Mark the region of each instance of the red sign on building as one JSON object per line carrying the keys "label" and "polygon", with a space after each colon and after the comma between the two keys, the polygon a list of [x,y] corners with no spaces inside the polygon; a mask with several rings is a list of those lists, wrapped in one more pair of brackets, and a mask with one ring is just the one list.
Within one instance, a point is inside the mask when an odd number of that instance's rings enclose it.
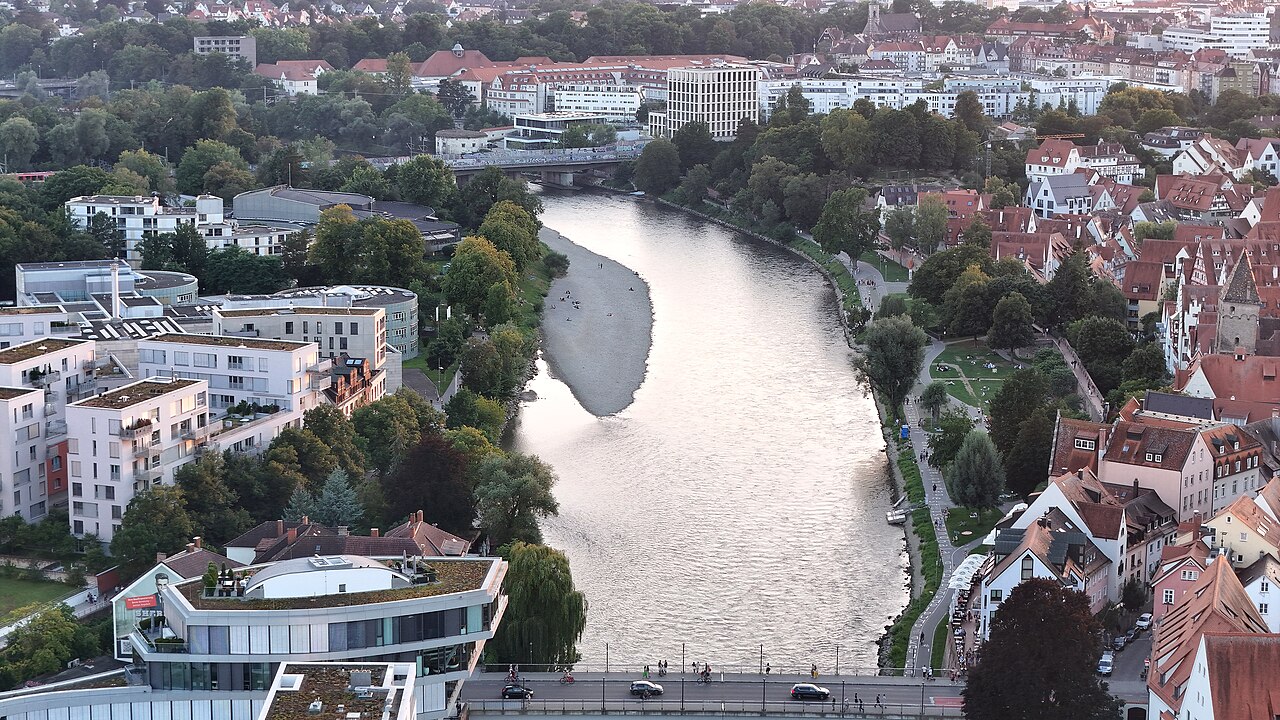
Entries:
{"label": "red sign on building", "polygon": [[131,610],[156,607],[158,603],[155,595],[149,595],[147,596],[138,596],[126,598],[125,603],[125,608]]}

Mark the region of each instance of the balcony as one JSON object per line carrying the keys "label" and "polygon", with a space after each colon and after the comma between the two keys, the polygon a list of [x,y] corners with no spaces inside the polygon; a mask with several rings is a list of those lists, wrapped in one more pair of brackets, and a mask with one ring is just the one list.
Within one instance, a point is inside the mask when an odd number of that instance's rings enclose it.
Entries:
{"label": "balcony", "polygon": [[35,387],[48,388],[59,382],[62,376],[60,371],[45,371],[33,370],[29,372],[30,383]]}
{"label": "balcony", "polygon": [[189,427],[182,430],[180,436],[181,440],[191,440],[189,441],[199,440],[209,435],[211,426],[207,425],[203,427]]}
{"label": "balcony", "polygon": [[68,432],[66,420],[53,420],[45,422],[45,435],[46,439],[50,439],[64,435]]}
{"label": "balcony", "polygon": [[134,442],[133,457],[138,458],[145,458],[151,455],[153,450],[158,451],[158,446],[154,446],[143,439],[140,439]]}
{"label": "balcony", "polygon": [[183,638],[176,637],[170,628],[164,627],[151,628],[137,627],[132,634],[134,644],[145,648],[151,652],[171,654],[184,654],[189,652],[188,645]]}
{"label": "balcony", "polygon": [[148,436],[154,429],[153,424],[150,420],[136,421],[132,426],[126,427],[122,426],[118,431],[118,436],[123,439],[130,440]]}

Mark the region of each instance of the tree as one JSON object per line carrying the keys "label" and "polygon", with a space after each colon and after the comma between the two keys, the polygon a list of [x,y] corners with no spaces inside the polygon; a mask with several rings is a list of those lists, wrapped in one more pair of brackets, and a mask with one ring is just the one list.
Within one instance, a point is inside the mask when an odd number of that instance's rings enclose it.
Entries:
{"label": "tree", "polygon": [[158,552],[171,553],[185,546],[193,535],[194,527],[186,508],[184,494],[180,487],[159,485],[134,496],[127,506],[119,529],[115,533],[111,542],[111,554],[119,558],[126,571],[126,577],[135,577],[153,565]]}
{"label": "tree", "polygon": [[201,282],[204,291],[215,294],[231,293],[254,294],[267,294],[277,292],[289,286],[289,279],[279,258],[252,253],[237,246],[230,246],[224,249],[213,251],[208,254]]}
{"label": "tree", "polygon": [[968,682],[963,692],[965,717],[990,719],[1041,718],[1045,720],[1121,720],[1121,703],[1094,674],[1101,652],[1098,640],[1101,628],[1091,612],[1088,596],[1065,587],[1056,579],[1032,578],[1015,587],[993,615],[989,638],[976,664],[970,669]]}
{"label": "tree", "polygon": [[712,173],[706,164],[699,164],[689,169],[679,188],[681,194],[685,203],[695,207],[701,205],[707,194],[712,181]]}
{"label": "tree", "polygon": [[452,171],[442,160],[428,155],[418,155],[398,167],[396,175],[396,187],[402,200],[412,203],[436,208],[445,205],[456,188]]}
{"label": "tree", "polygon": [[573,665],[580,657],[575,647],[586,625],[587,601],[584,595],[575,589],[567,556],[553,548],[516,542],[507,553],[509,566],[504,584],[508,600],[508,606],[498,633],[491,642],[496,660],[500,662],[530,662],[560,667]]}
{"label": "tree", "polygon": [[1135,241],[1140,245],[1147,239],[1151,238],[1169,240],[1173,239],[1177,225],[1175,221],[1170,220],[1158,223],[1147,221],[1135,223],[1133,229]]}
{"label": "tree", "polygon": [[636,187],[648,194],[661,196],[679,184],[681,161],[678,148],[671,142],[664,139],[658,139],[646,144],[636,165],[633,181]]}
{"label": "tree", "polygon": [[858,172],[868,164],[871,138],[867,119],[855,111],[839,108],[826,115],[820,122],[822,147],[825,153],[837,167],[848,172]]}
{"label": "tree", "polygon": [[283,512],[284,519],[294,522],[300,522],[303,517],[310,519],[319,510],[316,497],[303,486],[298,485]]}
{"label": "tree", "polygon": [[915,247],[915,209],[910,206],[897,206],[890,209],[885,216],[884,229],[892,248],[901,251],[901,250]]}
{"label": "tree", "polygon": [[[1009,452],[1004,455],[1004,464],[1007,485],[1010,490],[1024,497],[1033,492],[1038,485],[1045,482],[1050,470],[1053,434],[1056,420],[1056,407],[1046,405],[1035,410],[1025,419],[1017,430],[1016,440]],[[1053,469],[1052,474],[1056,474],[1058,469]]]}
{"label": "tree", "polygon": [[330,527],[351,526],[359,522],[363,514],[363,510],[355,492],[352,488],[347,474],[339,468],[335,468],[328,476],[315,497],[313,514],[309,517],[314,521]]}
{"label": "tree", "polygon": [[885,396],[891,408],[899,408],[923,367],[925,346],[928,341],[923,331],[913,325],[909,319],[900,316],[877,320],[868,327],[864,334],[865,352],[855,360],[856,367],[871,386]]}
{"label": "tree", "polygon": [[535,544],[541,542],[541,532],[538,525],[539,518],[558,514],[558,504],[552,492],[556,477],[552,468],[535,456],[514,453],[504,456],[493,454],[482,461],[476,472],[475,498],[482,526],[488,530],[493,543],[500,546],[513,541],[519,541]]}
{"label": "tree", "polygon": [[37,128],[27,117],[15,116],[4,121],[0,126],[0,147],[8,164],[7,168],[9,172],[27,169],[31,159],[35,154],[38,148],[39,133]]}
{"label": "tree", "polygon": [[940,197],[935,194],[921,194],[916,207],[914,221],[917,246],[922,252],[931,253],[941,248],[946,236],[946,226],[949,213],[945,205]]}
{"label": "tree", "polygon": [[76,646],[77,623],[70,607],[62,603],[56,603],[43,609],[33,605],[14,612],[14,616],[23,617],[30,611],[35,613],[29,620],[16,626],[8,636],[4,654],[4,662],[0,669],[0,682],[4,682],[6,687],[19,684],[29,679],[58,672],[66,667],[67,662],[77,657]]}
{"label": "tree", "polygon": [[402,52],[393,53],[387,57],[386,70],[383,79],[389,92],[398,97],[406,94],[412,90],[413,70],[408,55]]}
{"label": "tree", "polygon": [[981,134],[987,127],[989,122],[985,115],[982,104],[976,92],[967,90],[959,93],[956,98],[954,117],[965,125],[968,130]]}
{"label": "tree", "polygon": [[1000,456],[988,435],[980,430],[972,430],[965,438],[946,474],[949,494],[959,504],[966,507],[981,509],[993,508],[999,506],[999,497],[1005,486],[1005,475]]}
{"label": "tree", "polygon": [[436,96],[439,103],[445,107],[454,117],[461,118],[473,103],[475,99],[467,89],[459,82],[448,79],[440,81],[437,91]]}
{"label": "tree", "polygon": [[408,454],[397,471],[382,478],[382,489],[388,498],[395,498],[399,508],[423,509],[427,520],[454,534],[465,535],[471,532],[476,510],[472,489],[465,478],[466,458],[439,434],[426,434]]}
{"label": "tree", "polygon": [[257,187],[254,177],[247,169],[242,168],[231,162],[221,161],[211,166],[202,176],[201,181],[205,192],[219,197],[226,202],[231,202],[236,195],[253,189]]}
{"label": "tree", "polygon": [[520,206],[508,200],[503,200],[493,205],[478,230],[479,235],[485,238],[500,251],[505,251],[511,258],[518,273],[540,258],[542,249],[538,238],[539,222]]}
{"label": "tree", "polygon": [[697,121],[687,123],[674,133],[672,140],[678,151],[681,172],[687,172],[690,168],[700,164],[710,165],[719,151],[718,144],[711,135],[709,127],[706,122]]}
{"label": "tree", "polygon": [[454,193],[450,208],[454,220],[464,227],[471,228],[478,226],[494,204],[504,200],[510,200],[523,208],[532,216],[536,217],[542,210],[542,206],[537,197],[529,192],[526,183],[522,180],[506,177],[499,168],[491,166],[487,167]]}
{"label": "tree", "polygon": [[1122,594],[1121,603],[1127,609],[1135,611],[1143,607],[1147,603],[1148,595],[1145,584],[1140,581],[1137,576],[1131,576],[1122,587]]}
{"label": "tree", "polygon": [[442,281],[443,290],[449,302],[459,306],[474,317],[479,317],[490,299],[491,289],[496,288],[513,303],[518,279],[514,263],[510,255],[497,249],[484,237],[467,237],[458,245],[451,263]]}
{"label": "tree", "polygon": [[1047,286],[1052,303],[1049,320],[1056,326],[1064,326],[1089,313],[1088,300],[1089,271],[1085,263],[1084,252],[1073,252],[1061,264]]}
{"label": "tree", "polygon": [[805,173],[786,180],[783,184],[784,210],[791,223],[802,230],[811,230],[818,221],[821,213],[825,211],[826,189],[826,180],[813,173]]}
{"label": "tree", "polygon": [[444,424],[442,413],[428,405],[421,411],[425,414],[421,416],[414,410],[414,398],[422,398],[404,388],[404,392],[399,391],[358,409],[352,414],[352,423],[359,433],[358,441],[371,469],[381,477],[395,472],[408,452],[420,442],[422,436],[429,428],[423,428],[421,418],[425,418],[437,433]]}
{"label": "tree", "polygon": [[355,278],[362,237],[362,229],[350,207],[343,204],[322,209],[315,231],[315,238],[309,251],[309,260],[318,267],[325,281],[331,283],[352,282]]}
{"label": "tree", "polygon": [[173,191],[173,181],[170,177],[170,170],[162,157],[140,149],[141,150],[128,150],[121,153],[116,163],[116,168],[126,168],[145,178],[151,191],[165,193]]}
{"label": "tree", "polygon": [[445,405],[448,427],[452,429],[470,427],[478,429],[493,443],[499,443],[503,424],[507,417],[499,403],[463,387]]}
{"label": "tree", "polygon": [[600,123],[573,123],[567,127],[560,137],[559,146],[565,148],[584,148],[605,146],[617,142],[617,131],[612,125]]}
{"label": "tree", "polygon": [[996,447],[1004,453],[1010,452],[1016,440],[1021,425],[1033,412],[1044,404],[1048,398],[1048,381],[1035,368],[1025,368],[1016,371],[1004,382],[991,401],[989,410],[991,435]]}
{"label": "tree", "polygon": [[998,301],[992,315],[992,324],[988,339],[991,346],[1012,351],[1018,348],[1030,345],[1034,340],[1035,335],[1032,308],[1024,296],[1016,291],[1007,294]]}
{"label": "tree", "polygon": [[[304,431],[309,431],[333,456],[336,463],[349,477],[358,478],[364,477],[366,460],[356,441],[357,434],[353,424],[337,407],[326,404],[307,410],[304,415]],[[327,476],[334,467],[328,467],[320,474],[309,476],[314,483]]]}
{"label": "tree", "polygon": [[918,401],[921,407],[928,411],[936,423],[941,409],[949,403],[949,396],[945,384],[941,381],[935,380],[925,387],[921,393]]}
{"label": "tree", "polygon": [[876,318],[884,318],[894,316],[908,315],[909,311],[906,300],[902,295],[891,294],[883,297],[875,314]]}
{"label": "tree", "polygon": [[59,208],[68,200],[74,197],[97,194],[98,190],[110,181],[110,175],[100,168],[78,165],[55,172],[41,185],[38,192],[41,206],[46,210],[54,210]]}
{"label": "tree", "polygon": [[837,191],[828,198],[813,230],[814,239],[830,254],[845,253],[854,260],[873,248],[880,229],[879,215],[876,211],[865,207],[867,194],[864,188],[851,188]]}
{"label": "tree", "polygon": [[1100,392],[1105,394],[1116,388],[1122,380],[1122,363],[1134,349],[1135,344],[1132,336],[1125,324],[1116,319],[1091,316],[1077,321],[1067,328],[1067,337]]}
{"label": "tree", "polygon": [[183,154],[176,173],[176,183],[178,191],[185,194],[196,195],[206,191],[205,174],[220,163],[226,163],[236,170],[247,172],[248,167],[238,149],[217,140],[202,139],[197,141],[193,147],[186,150]]}
{"label": "tree", "polygon": [[983,215],[975,215],[973,219],[962,233],[963,243],[974,245],[989,250],[991,246],[992,238],[992,232],[990,227],[983,218]]}
{"label": "tree", "polygon": [[1122,374],[1124,382],[1145,381],[1153,383],[1162,383],[1167,377],[1167,368],[1163,351],[1159,343],[1149,342],[1134,349],[1122,363]]}
{"label": "tree", "polygon": [[928,443],[930,452],[929,465],[944,471],[951,465],[968,435],[974,428],[972,419],[964,412],[953,408],[941,416],[936,425],[941,430],[929,436]]}
{"label": "tree", "polygon": [[243,533],[252,526],[252,518],[225,480],[224,465],[221,454],[209,453],[199,461],[180,466],[175,473],[175,484],[182,490],[186,508],[193,526],[193,533],[202,537],[209,544],[219,546]]}
{"label": "tree", "polygon": [[997,177],[989,177],[986,182],[984,188],[985,193],[990,194],[992,199],[989,205],[990,209],[1002,209],[1006,207],[1018,205],[1020,193],[1017,183],[1011,181],[1007,182]]}

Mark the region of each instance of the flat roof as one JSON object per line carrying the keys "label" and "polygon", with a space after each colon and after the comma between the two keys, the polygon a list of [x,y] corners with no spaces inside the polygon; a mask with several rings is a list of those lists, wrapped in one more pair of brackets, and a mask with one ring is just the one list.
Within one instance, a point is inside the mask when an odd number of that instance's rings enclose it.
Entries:
{"label": "flat roof", "polygon": [[319,307],[296,306],[287,308],[275,307],[223,310],[217,307],[214,312],[223,317],[247,317],[305,315],[363,315],[372,316],[385,311],[380,308],[354,307]]}
{"label": "flat roof", "polygon": [[172,333],[167,333],[147,339],[154,342],[181,343],[236,348],[244,348],[258,350],[285,350],[290,351],[306,347],[313,343],[279,340],[196,334]]}
{"label": "flat roof", "polygon": [[83,344],[84,340],[79,340],[51,337],[46,337],[0,350],[0,364],[9,364],[20,362],[75,346]]}
{"label": "flat roof", "polygon": [[151,378],[127,385],[112,391],[71,404],[77,407],[124,409],[165,395],[201,382],[193,379],[163,379]]}
{"label": "flat roof", "polygon": [[126,196],[102,195],[91,195],[71,198],[68,202],[96,203],[129,204],[140,204],[145,203],[149,204],[156,201],[156,197],[148,195]]}
{"label": "flat roof", "polygon": [[0,387],[0,400],[11,400],[30,393],[36,393],[41,392],[38,388],[4,387]]}
{"label": "flat roof", "polygon": [[32,306],[16,306],[0,307],[0,315],[28,315],[58,313],[66,313],[65,309],[58,305],[34,305]]}
{"label": "flat roof", "polygon": [[186,273],[171,271],[159,271],[147,270],[136,273],[135,288],[141,290],[153,290],[166,289],[196,283],[198,279],[194,276]]}
{"label": "flat roof", "polygon": [[[498,560],[493,558],[466,560],[439,558],[423,558],[437,573],[437,582],[421,584],[400,588],[353,593],[336,593],[328,595],[290,598],[203,598],[203,580],[199,577],[177,584],[176,588],[194,608],[204,610],[281,610],[353,606],[445,595],[482,589],[486,579]],[[238,576],[271,567],[267,565],[235,570]]]}
{"label": "flat roof", "polygon": [[25,262],[16,264],[16,268],[26,271],[56,270],[65,269],[82,269],[99,268],[106,269],[115,264],[123,269],[128,269],[127,261],[107,259],[105,260],[63,261],[55,262]]}
{"label": "flat roof", "polygon": [[[412,683],[412,665],[403,665],[409,676],[396,683],[392,663],[366,663],[334,662],[330,663],[284,663],[280,668],[267,704],[258,715],[259,720],[307,720],[323,713],[322,717],[372,719],[387,717],[393,720],[399,717],[404,697]],[[311,711],[312,704],[319,701],[321,713]],[[363,677],[366,672],[369,681],[357,683],[356,677]]]}

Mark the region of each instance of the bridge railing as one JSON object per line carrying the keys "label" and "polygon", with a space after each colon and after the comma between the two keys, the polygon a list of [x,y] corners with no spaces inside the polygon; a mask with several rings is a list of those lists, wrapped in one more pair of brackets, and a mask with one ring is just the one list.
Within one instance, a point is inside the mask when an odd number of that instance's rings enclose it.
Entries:
{"label": "bridge railing", "polygon": [[758,701],[702,701],[661,696],[656,698],[627,700],[546,699],[506,700],[468,700],[467,705],[468,715],[526,715],[535,714],[552,715],[618,713],[636,714],[776,716],[827,718],[958,718],[964,715],[960,707],[933,705],[929,703],[882,703],[878,706],[864,699],[861,705],[849,702]]}
{"label": "bridge railing", "polygon": [[[571,670],[575,673],[605,673],[619,676],[640,675],[647,664],[652,676],[656,678],[658,669],[657,661],[614,660],[601,662],[580,662],[569,665],[530,664],[522,663],[515,666],[520,673],[561,673],[566,670]],[[764,675],[767,667],[769,676],[782,677],[810,678],[813,663],[800,661],[762,661],[753,663],[713,663],[713,672],[717,675],[744,675],[755,681]],[[843,664],[832,666],[829,661],[818,665],[819,679],[833,677],[876,677],[923,678],[923,668],[888,668]],[[692,664],[684,668],[684,672],[674,663],[668,666],[668,676],[692,678],[697,672]],[[484,673],[507,673],[513,666],[509,664],[489,664],[478,666],[478,671]],[[946,677],[948,670],[940,668],[933,670],[935,678]]]}

